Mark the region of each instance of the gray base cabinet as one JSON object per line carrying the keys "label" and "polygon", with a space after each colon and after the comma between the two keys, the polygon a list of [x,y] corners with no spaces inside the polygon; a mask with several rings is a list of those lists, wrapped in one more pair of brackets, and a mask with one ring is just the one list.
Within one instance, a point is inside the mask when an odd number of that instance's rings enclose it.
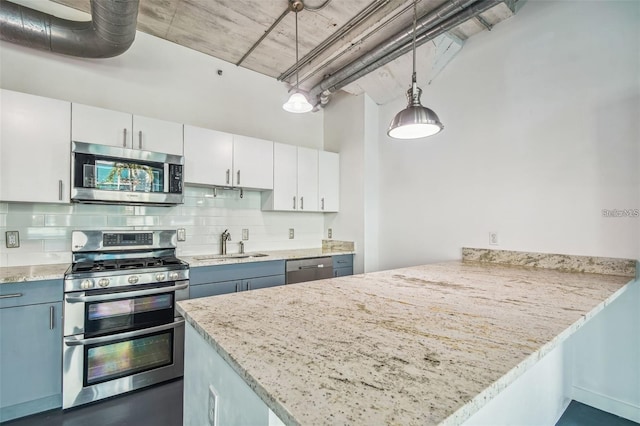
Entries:
{"label": "gray base cabinet", "polygon": [[339,255],[333,256],[333,276],[338,277],[350,275],[353,275],[353,254],[347,254],[345,255]]}
{"label": "gray base cabinet", "polygon": [[57,280],[0,285],[0,421],[5,421],[47,410],[61,407],[62,397],[62,280]]}
{"label": "gray base cabinet", "polygon": [[199,267],[195,267],[190,270],[190,298],[205,297],[277,286],[285,284],[285,261],[267,261],[265,262],[246,263],[227,265],[218,265]]}

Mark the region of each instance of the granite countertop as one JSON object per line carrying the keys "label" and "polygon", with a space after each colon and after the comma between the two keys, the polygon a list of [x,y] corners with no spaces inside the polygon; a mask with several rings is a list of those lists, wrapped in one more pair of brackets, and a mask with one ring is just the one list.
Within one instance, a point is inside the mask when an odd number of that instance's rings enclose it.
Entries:
{"label": "granite countertop", "polygon": [[352,276],[179,302],[179,311],[286,424],[460,424],[627,289],[636,269],[627,271],[627,276],[572,272],[502,264],[490,255],[485,261],[455,261]]}
{"label": "granite countertop", "polygon": [[[256,262],[276,260],[287,260],[347,254],[355,254],[354,243],[336,240],[323,240],[321,248],[266,251],[259,252],[268,255],[261,257],[233,258],[219,258],[212,254],[203,254],[188,256],[180,256],[181,259],[189,263],[190,267]],[[0,267],[0,284],[19,282],[25,282],[52,279],[62,279],[70,264],[54,264],[6,267]]]}

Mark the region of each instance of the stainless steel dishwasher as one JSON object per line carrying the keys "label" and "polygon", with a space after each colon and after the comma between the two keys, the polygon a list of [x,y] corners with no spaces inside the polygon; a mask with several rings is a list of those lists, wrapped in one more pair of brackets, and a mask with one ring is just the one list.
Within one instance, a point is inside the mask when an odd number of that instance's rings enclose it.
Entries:
{"label": "stainless steel dishwasher", "polygon": [[333,262],[332,257],[323,257],[319,258],[315,258],[295,260],[290,260],[286,262],[286,284],[298,283],[303,282],[324,279],[333,277]]}

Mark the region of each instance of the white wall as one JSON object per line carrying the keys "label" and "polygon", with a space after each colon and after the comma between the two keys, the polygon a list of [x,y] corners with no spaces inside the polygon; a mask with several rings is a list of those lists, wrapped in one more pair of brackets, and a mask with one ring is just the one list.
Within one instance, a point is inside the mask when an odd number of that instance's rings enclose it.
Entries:
{"label": "white wall", "polygon": [[640,208],[640,80],[640,3],[624,1],[588,2],[528,1],[515,16],[497,25],[493,30],[470,38],[460,53],[429,87],[424,87],[423,104],[436,110],[445,125],[444,133],[427,139],[407,142],[394,141],[383,135],[392,116],[406,105],[404,99],[380,107],[380,267],[384,269],[460,257],[461,246],[488,247],[488,232],[498,231],[501,249],[636,258],[640,252],[640,218],[603,218],[600,210]]}

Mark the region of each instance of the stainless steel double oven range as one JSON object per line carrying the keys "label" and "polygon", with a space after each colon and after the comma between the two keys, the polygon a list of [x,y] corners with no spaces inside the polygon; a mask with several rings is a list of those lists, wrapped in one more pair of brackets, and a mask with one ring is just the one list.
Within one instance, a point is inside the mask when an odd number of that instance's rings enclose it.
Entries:
{"label": "stainless steel double oven range", "polygon": [[184,363],[184,320],[176,313],[175,302],[189,297],[189,265],[176,257],[176,231],[73,231],[72,236],[73,263],[64,278],[63,396],[63,409],[91,402],[182,376]]}

